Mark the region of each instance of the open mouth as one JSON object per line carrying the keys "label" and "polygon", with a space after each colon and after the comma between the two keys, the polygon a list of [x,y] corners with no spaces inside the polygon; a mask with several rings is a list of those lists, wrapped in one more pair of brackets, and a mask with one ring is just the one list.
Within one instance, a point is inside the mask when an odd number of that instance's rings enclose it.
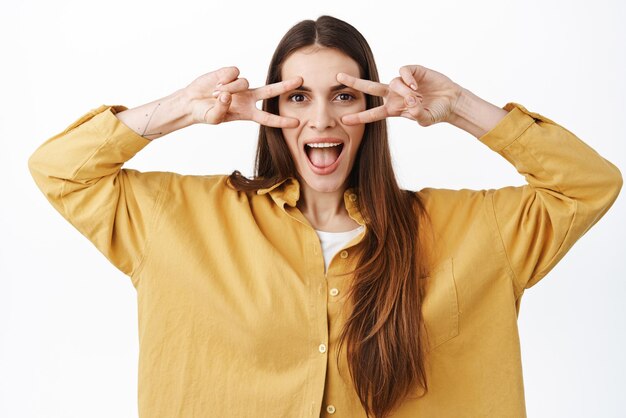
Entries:
{"label": "open mouth", "polygon": [[344,143],[312,143],[304,145],[305,152],[311,165],[321,170],[329,168],[335,164],[339,159],[344,147]]}

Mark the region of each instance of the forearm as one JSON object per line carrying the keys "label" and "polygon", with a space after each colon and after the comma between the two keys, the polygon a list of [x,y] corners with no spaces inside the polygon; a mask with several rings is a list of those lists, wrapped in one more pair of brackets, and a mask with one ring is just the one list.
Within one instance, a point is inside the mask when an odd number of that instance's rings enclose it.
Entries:
{"label": "forearm", "polygon": [[115,116],[125,125],[144,138],[150,140],[155,139],[193,124],[189,109],[189,102],[183,90],[181,89],[170,95],[141,106],[119,112]]}
{"label": "forearm", "polygon": [[464,130],[477,138],[481,137],[495,127],[498,123],[508,112],[482,99],[466,89],[464,89],[456,105],[456,108],[449,121],[452,125]]}

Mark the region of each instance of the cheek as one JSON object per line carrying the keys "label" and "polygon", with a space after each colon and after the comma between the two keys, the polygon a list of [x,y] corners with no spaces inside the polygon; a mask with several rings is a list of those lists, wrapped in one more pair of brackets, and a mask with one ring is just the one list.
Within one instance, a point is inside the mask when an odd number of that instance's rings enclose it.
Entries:
{"label": "cheek", "polygon": [[290,153],[293,157],[297,154],[298,150],[297,149],[297,132],[294,130],[284,129],[282,130],[284,141],[285,141]]}
{"label": "cheek", "polygon": [[346,129],[354,145],[355,145],[352,150],[354,156],[360,147],[363,137],[365,129],[365,124],[359,125],[346,126]]}
{"label": "cheek", "polygon": [[358,113],[359,113],[368,109],[364,100],[360,100],[360,101],[344,107],[338,111],[339,116],[342,117],[346,115]]}
{"label": "cheek", "polygon": [[307,114],[306,110],[302,107],[292,106],[288,106],[288,105],[280,108],[279,115],[282,116],[292,117],[301,120],[306,118],[306,114]]}
{"label": "cheek", "polygon": [[279,108],[278,114],[281,116],[294,116],[298,115],[297,108],[292,105],[285,100],[286,101],[279,101]]}

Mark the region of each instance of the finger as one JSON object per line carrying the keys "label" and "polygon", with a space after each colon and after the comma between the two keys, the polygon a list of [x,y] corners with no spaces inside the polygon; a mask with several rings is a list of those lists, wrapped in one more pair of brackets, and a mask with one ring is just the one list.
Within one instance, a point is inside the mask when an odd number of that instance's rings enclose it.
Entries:
{"label": "finger", "polygon": [[217,97],[220,93],[220,92],[224,92],[235,93],[247,90],[249,86],[248,80],[244,78],[240,78],[225,85],[216,86],[216,90],[212,93],[213,97]]}
{"label": "finger", "polygon": [[234,80],[239,76],[240,72],[238,68],[234,66],[228,67],[223,67],[219,69],[214,73],[216,84],[227,84]]}
{"label": "finger", "polygon": [[405,84],[415,91],[418,91],[418,85],[417,80],[413,72],[413,68],[416,66],[402,66],[399,71],[401,77]]}
{"label": "finger", "polygon": [[362,112],[345,115],[341,118],[342,122],[347,125],[352,125],[368,123],[384,119],[389,116],[389,115],[385,106],[379,106]]}
{"label": "finger", "polygon": [[294,128],[299,126],[300,122],[297,118],[286,117],[280,116],[259,110],[258,109],[252,113],[252,120],[262,125],[271,127],[280,128]]}
{"label": "finger", "polygon": [[298,87],[303,83],[302,77],[296,77],[291,79],[290,79],[264,86],[254,89],[254,96],[256,100],[268,99],[282,94]]}
{"label": "finger", "polygon": [[383,97],[387,95],[388,91],[388,86],[384,84],[368,80],[360,79],[344,73],[338,73],[336,79],[341,83],[347,86],[355,89],[370,95]]}
{"label": "finger", "polygon": [[422,95],[410,89],[401,78],[395,78],[389,83],[389,88],[396,93],[404,98],[404,102],[407,107],[412,107],[422,100]]}
{"label": "finger", "polygon": [[230,105],[231,96],[228,92],[224,92],[218,97],[213,106],[208,108],[203,118],[204,122],[210,124],[218,124],[223,121],[228,110]]}

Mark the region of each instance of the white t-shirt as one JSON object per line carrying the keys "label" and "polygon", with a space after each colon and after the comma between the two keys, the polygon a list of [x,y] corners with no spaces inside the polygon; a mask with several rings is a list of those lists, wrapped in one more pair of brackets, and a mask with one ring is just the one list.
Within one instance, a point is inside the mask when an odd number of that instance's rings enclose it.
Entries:
{"label": "white t-shirt", "polygon": [[329,232],[317,230],[315,231],[320,239],[321,246],[323,251],[323,255],[325,263],[325,273],[328,269],[330,262],[336,253],[350,241],[364,230],[364,226],[362,225],[353,230],[342,232]]}

